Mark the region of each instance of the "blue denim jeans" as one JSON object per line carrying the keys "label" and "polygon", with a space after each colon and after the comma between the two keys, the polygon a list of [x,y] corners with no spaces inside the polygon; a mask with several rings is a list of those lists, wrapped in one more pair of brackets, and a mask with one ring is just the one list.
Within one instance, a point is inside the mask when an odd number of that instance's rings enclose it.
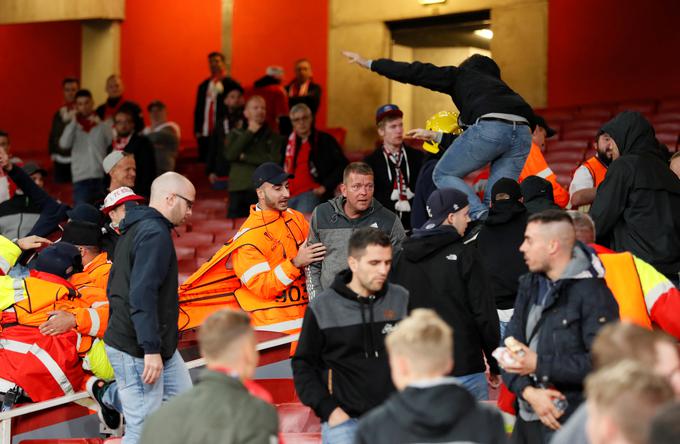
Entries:
{"label": "blue denim jeans", "polygon": [[[488,211],[492,187],[498,179],[505,177],[517,180],[522,170],[531,147],[531,132],[528,126],[496,121],[480,121],[463,132],[445,152],[433,171],[433,180],[438,188],[456,188],[466,193],[470,204],[470,217],[474,220],[485,218]],[[464,182],[463,177],[481,168],[490,163],[491,165],[483,204],[472,188]]]}
{"label": "blue denim jeans", "polygon": [[310,189],[310,191],[302,193],[289,199],[288,205],[289,207],[302,213],[311,213],[314,209],[321,201],[319,197],[317,196]]}
{"label": "blue denim jeans", "polygon": [[350,418],[349,420],[334,427],[329,427],[327,422],[322,423],[322,444],[353,444],[355,441],[355,437],[358,424],[358,419],[354,418]]}
{"label": "blue denim jeans", "polygon": [[168,360],[164,362],[162,376],[153,384],[145,384],[142,380],[144,365],[144,359],[135,357],[107,345],[105,345],[106,352],[114,371],[115,380],[107,389],[101,398],[104,404],[124,414],[126,426],[122,444],[136,444],[140,438],[145,418],[159,408],[162,402],[191,388],[192,382],[187,368],[178,351]]}
{"label": "blue denim jeans", "polygon": [[456,376],[456,379],[460,382],[462,386],[470,392],[476,400],[481,401],[488,400],[489,397],[488,392],[488,385],[486,375],[483,373],[475,373],[462,376]]}
{"label": "blue denim jeans", "polygon": [[75,206],[81,203],[92,203],[103,196],[105,189],[103,179],[97,178],[93,179],[88,179],[79,181],[73,183],[73,194],[74,206]]}

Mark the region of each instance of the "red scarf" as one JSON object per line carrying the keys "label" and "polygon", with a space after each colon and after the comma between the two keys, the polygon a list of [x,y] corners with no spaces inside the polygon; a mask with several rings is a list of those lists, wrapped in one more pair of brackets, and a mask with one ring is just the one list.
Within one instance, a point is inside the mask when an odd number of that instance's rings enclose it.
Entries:
{"label": "red scarf", "polygon": [[118,98],[118,101],[116,105],[112,107],[108,104],[108,99],[105,104],[104,119],[105,120],[109,119],[109,118],[113,119],[115,115],[118,111],[124,102],[124,100],[122,96]]}
{"label": "red scarf", "polygon": [[296,143],[296,136],[295,132],[291,132],[289,136],[285,152],[284,171],[289,174],[294,174],[295,165]]}
{"label": "red scarf", "polygon": [[76,119],[78,123],[82,128],[84,132],[88,133],[99,123],[96,118],[94,114],[86,117],[79,114],[77,114]]}
{"label": "red scarf", "polygon": [[[395,201],[395,211],[402,212],[411,212],[409,200],[413,197],[413,193],[408,187],[407,183],[410,179],[410,171],[407,158],[405,159],[406,155],[405,151],[402,146],[396,154],[389,151],[383,146],[383,152],[387,166],[388,180],[392,180],[393,188],[390,199]],[[401,163],[406,160],[406,175],[404,175],[401,169]],[[390,165],[394,167],[395,173],[393,179]]]}
{"label": "red scarf", "polygon": [[125,137],[118,137],[113,140],[112,145],[112,150],[115,151],[122,151],[125,149],[129,142],[131,138],[132,134],[129,135]]}
{"label": "red scarf", "polygon": [[313,79],[310,78],[299,86],[295,80],[290,86],[289,93],[289,97],[294,97],[307,96],[309,87]]}

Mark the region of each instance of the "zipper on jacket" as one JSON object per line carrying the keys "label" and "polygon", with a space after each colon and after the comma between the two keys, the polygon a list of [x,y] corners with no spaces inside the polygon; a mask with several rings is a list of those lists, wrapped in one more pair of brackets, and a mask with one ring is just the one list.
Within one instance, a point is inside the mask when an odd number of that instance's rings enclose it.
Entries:
{"label": "zipper on jacket", "polygon": [[373,308],[375,299],[376,299],[374,295],[370,295],[368,298],[369,302],[369,326],[370,340],[374,355],[377,359],[380,356],[375,345],[375,339],[373,327],[374,327],[374,312]]}
{"label": "zipper on jacket", "polygon": [[365,315],[364,310],[364,303],[360,300],[362,299],[358,299],[359,305],[360,305],[360,309],[362,321],[362,326],[363,342],[365,359],[368,359],[368,344],[367,331],[366,333],[367,328]]}

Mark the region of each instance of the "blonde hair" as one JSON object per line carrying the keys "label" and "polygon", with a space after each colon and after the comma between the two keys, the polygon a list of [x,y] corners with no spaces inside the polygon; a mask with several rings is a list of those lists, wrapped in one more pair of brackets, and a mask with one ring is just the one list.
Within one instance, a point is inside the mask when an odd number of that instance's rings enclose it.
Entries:
{"label": "blonde hair", "polygon": [[201,355],[209,359],[215,360],[221,358],[230,351],[230,348],[244,336],[253,333],[253,329],[250,324],[250,318],[245,312],[228,309],[223,309],[214,313],[207,318],[201,326],[198,332],[198,341]]}
{"label": "blonde hair", "polygon": [[597,410],[612,418],[623,436],[632,444],[646,444],[652,417],[660,407],[674,399],[674,393],[667,379],[655,373],[647,367],[637,362],[625,360],[616,364],[602,369],[588,376],[585,382],[585,386],[588,402],[592,403]]}
{"label": "blonde hair", "polygon": [[451,362],[453,354],[453,329],[437,315],[435,311],[430,309],[414,309],[410,315],[402,320],[386,338],[386,346],[389,354],[405,357],[410,363],[414,371],[423,374],[428,374],[447,371]]}

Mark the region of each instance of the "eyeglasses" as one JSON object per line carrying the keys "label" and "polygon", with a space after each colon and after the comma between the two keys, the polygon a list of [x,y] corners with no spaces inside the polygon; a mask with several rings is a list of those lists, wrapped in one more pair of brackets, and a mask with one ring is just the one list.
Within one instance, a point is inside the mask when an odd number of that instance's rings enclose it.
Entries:
{"label": "eyeglasses", "polygon": [[174,194],[175,196],[180,198],[186,202],[188,209],[192,209],[194,202],[191,200],[179,194],[175,193]]}

